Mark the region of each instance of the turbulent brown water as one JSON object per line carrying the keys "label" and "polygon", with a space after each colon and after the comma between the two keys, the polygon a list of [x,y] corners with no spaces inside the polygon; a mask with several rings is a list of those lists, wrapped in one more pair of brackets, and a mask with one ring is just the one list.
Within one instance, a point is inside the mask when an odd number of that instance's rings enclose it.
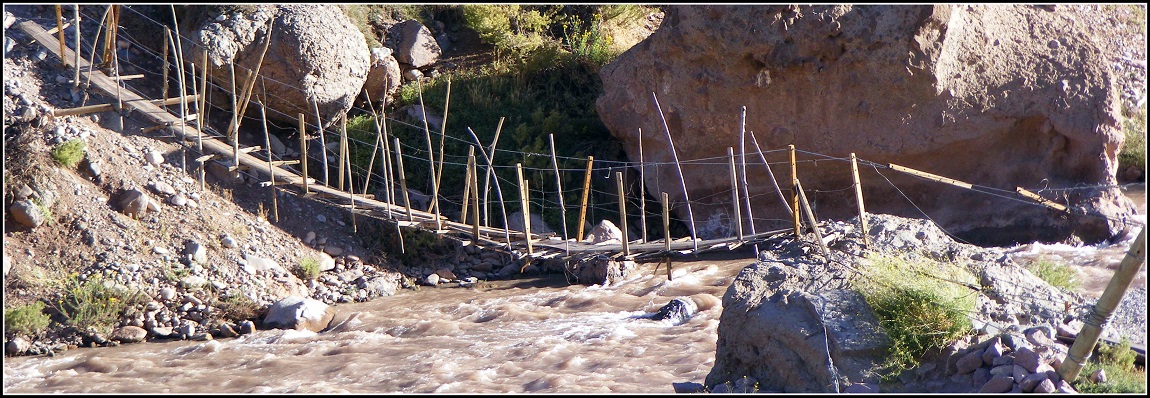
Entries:
{"label": "turbulent brown water", "polygon": [[[715,258],[676,262],[674,281],[667,281],[664,271],[651,275],[655,263],[646,263],[626,281],[610,286],[568,285],[562,276],[497,282],[477,288],[424,288],[365,303],[339,305],[340,318],[357,314],[345,330],[318,333],[268,329],[233,339],[203,342],[181,341],[133,344],[110,348],[69,350],[54,357],[7,358],[4,365],[4,393],[483,393],[504,392],[577,393],[671,393],[675,382],[702,382],[713,365],[722,295],[738,271],[750,263],[750,251],[743,251],[741,259]],[[1129,240],[1107,247],[1071,247],[1063,245],[1026,244],[1015,249],[1018,258],[1052,258],[1075,265],[1085,281],[1084,291],[1100,293],[1130,244]],[[676,297],[689,296],[699,305],[699,314],[680,326],[644,318]],[[1146,207],[1144,186],[1129,192],[1144,216]],[[1145,267],[1134,285],[1145,287]]]}

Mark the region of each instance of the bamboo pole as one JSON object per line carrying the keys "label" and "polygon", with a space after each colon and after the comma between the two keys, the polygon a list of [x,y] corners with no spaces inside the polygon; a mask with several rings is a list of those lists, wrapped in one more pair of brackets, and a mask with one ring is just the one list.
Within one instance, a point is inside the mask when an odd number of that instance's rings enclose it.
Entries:
{"label": "bamboo pole", "polygon": [[237,118],[238,106],[238,102],[235,89],[235,76],[234,63],[229,64],[231,80],[231,91],[230,91],[232,103],[232,124],[226,131],[233,144],[233,166],[235,169],[233,176],[239,176],[239,143]]}
{"label": "bamboo pole", "polygon": [[272,201],[273,214],[277,223],[279,222],[278,209],[278,199],[276,193],[276,185],[273,162],[272,156],[273,156],[270,143],[270,134],[267,127],[266,108],[263,103],[263,101],[256,101],[260,108],[263,131],[265,138],[265,144],[267,149],[268,165],[268,170],[271,184],[269,184],[269,191],[271,195]]}
{"label": "bamboo pole", "polygon": [[[499,182],[497,177],[494,180],[496,190],[496,194],[499,200],[504,222],[504,232],[508,250],[512,248],[507,222],[506,208],[503,199]],[[492,157],[487,154],[487,151],[483,150],[482,145],[475,133],[468,127],[468,131],[479,147],[480,153],[484,158],[487,164],[490,175],[492,169]]]}
{"label": "bamboo pole", "polygon": [[523,221],[523,225],[528,257],[533,256],[532,237],[531,232],[530,215],[528,193],[529,193],[527,180],[523,178],[522,165],[521,163],[516,163],[517,179],[520,185],[521,210]]}
{"label": "bamboo pole", "polygon": [[[740,114],[740,134],[739,143],[740,149],[741,181],[743,192],[743,199],[746,209],[750,232],[752,236],[757,236],[751,205],[746,172],[746,151],[745,144],[746,132],[745,128],[746,114],[746,106],[742,106]],[[756,243],[753,248],[756,258],[758,258],[758,244]]]}
{"label": "bamboo pole", "polygon": [[621,242],[624,258],[630,256],[629,247],[629,232],[627,222],[625,199],[625,194],[623,184],[623,177],[622,172],[617,172],[615,173],[618,196],[620,224],[622,234],[621,238]]}
{"label": "bamboo pole", "polygon": [[640,243],[647,243],[647,229],[645,205],[646,200],[645,181],[645,170],[646,166],[644,160],[642,128],[638,128],[639,140],[638,146],[639,150],[640,193],[639,198],[640,212],[641,234]]}
{"label": "bamboo pole", "polygon": [[[74,5],[74,21],[76,34],[74,39],[75,49],[74,72],[74,76],[72,86],[74,90],[78,90],[79,85],[80,71],[79,67],[81,60],[81,21],[79,9],[79,5],[78,3]],[[62,52],[60,56],[64,56]]]}
{"label": "bamboo pole", "polygon": [[771,180],[773,186],[788,214],[792,213],[792,208],[786,199],[767,161],[763,152],[758,143],[753,131],[748,131],[756,150],[756,151],[765,167]]}
{"label": "bamboo pole", "polygon": [[852,177],[855,191],[860,223],[860,233],[863,239],[864,244],[864,248],[869,248],[870,244],[868,230],[869,230],[866,219],[866,214],[864,204],[862,188],[857,166],[857,159],[855,153],[851,152],[850,156]]}
{"label": "bamboo pole", "polygon": [[199,111],[199,124],[207,123],[208,111],[207,106],[207,97],[210,95],[207,90],[208,74],[208,54],[206,48],[202,50],[202,62],[200,88],[199,92],[204,96],[199,98],[199,104],[198,109]]}
{"label": "bamboo pole", "polygon": [[[388,204],[395,204],[394,179],[393,170],[390,155],[384,157],[382,166],[385,168],[382,172],[385,180],[385,192]],[[386,114],[377,121],[377,128],[381,128],[380,132],[384,145],[384,153],[389,154],[391,153],[386,126]],[[389,206],[387,212],[388,217],[392,218],[391,207]]]}
{"label": "bamboo pole", "polygon": [[[368,105],[373,115],[373,124],[375,125],[377,133],[377,143],[382,141],[383,147],[383,155],[381,161],[381,176],[384,181],[384,195],[386,201],[389,205],[393,204],[393,189],[391,185],[389,156],[390,152],[386,131],[382,120],[373,105],[368,90],[364,90],[364,94],[367,99]],[[389,218],[392,217],[390,205],[386,208],[386,213]],[[381,106],[386,107],[386,98],[384,98]],[[367,187],[365,183],[364,195],[367,194]],[[370,179],[370,166],[369,168],[369,181]],[[385,75],[385,87],[387,77]],[[374,148],[373,150],[373,160],[374,158]]]}
{"label": "bamboo pole", "polygon": [[1059,370],[1059,374],[1063,380],[1073,381],[1077,379],[1082,367],[1090,356],[1104,327],[1145,261],[1146,249],[1146,230],[1143,228],[1127,252],[1105,290],[1097,301],[1065,358]]}
{"label": "bamboo pole", "polygon": [[347,136],[346,125],[346,112],[340,114],[340,137],[338,158],[337,189],[342,191],[344,188],[345,177],[344,170],[344,162],[347,155],[346,140]]}
{"label": "bamboo pole", "polygon": [[[85,80],[84,89],[90,87],[92,73],[95,69],[99,69],[94,63],[95,58],[98,51],[96,43],[100,35],[105,29],[105,25],[108,21],[112,6],[107,6],[103,15],[100,20],[100,23],[96,32],[94,41],[91,50],[88,63],[89,67],[89,71],[87,74],[87,79]],[[82,107],[88,101],[88,93],[85,89],[83,100],[81,102]],[[80,51],[78,47],[77,52]]]}
{"label": "bamboo pole", "polygon": [[[473,192],[471,205],[473,216],[473,237],[477,245],[480,239],[480,235],[479,198],[477,169],[476,158],[473,150],[469,152],[469,162],[470,166],[468,172],[471,177],[471,183],[470,190]],[[464,203],[465,207],[468,204]]]}
{"label": "bamboo pole", "polygon": [[[353,227],[353,234],[358,232],[355,214],[355,201],[352,171],[350,161],[350,156],[345,157],[345,158],[345,164],[348,174],[348,194],[350,201],[351,208],[350,209],[351,222]],[[349,152],[347,137],[346,133],[343,135],[342,144],[345,153]],[[344,115],[344,119],[346,122],[346,112]]]}
{"label": "bamboo pole", "polygon": [[310,194],[310,188],[308,182],[308,164],[306,132],[305,128],[306,126],[304,115],[298,112],[300,150],[301,156],[300,160],[304,191],[305,195]]}
{"label": "bamboo pole", "polygon": [[[179,84],[180,110],[181,119],[180,121],[181,131],[185,131],[186,127],[188,112],[188,100],[186,94],[186,78],[183,60],[182,45],[179,41],[172,38],[170,29],[166,29],[167,37],[172,43],[174,49],[177,62],[177,73],[179,73],[178,84]],[[186,171],[186,159],[182,165]],[[173,18],[175,18],[174,5],[173,6]],[[117,8],[117,13],[120,11]]]}
{"label": "bamboo pole", "polygon": [[[118,53],[115,49],[118,30],[119,5],[115,5],[110,17],[113,22],[109,26],[110,36],[108,40],[109,44],[108,47],[112,50],[111,55],[114,78],[118,79],[120,73],[120,69],[118,63]],[[124,119],[123,104],[121,92],[121,84],[117,81],[116,88],[117,108],[116,108],[118,124],[116,130],[123,131],[124,127]]]}
{"label": "bamboo pole", "polygon": [[790,156],[790,165],[792,181],[792,199],[794,235],[797,239],[801,234],[801,228],[799,200],[799,194],[797,172],[796,150],[794,145],[788,145],[788,148]]}
{"label": "bamboo pole", "polygon": [[[59,45],[59,50],[61,55],[65,54],[65,40],[63,20],[62,13],[62,5],[58,4],[55,7],[55,12],[57,25],[57,29]],[[62,64],[65,68],[69,65],[67,59],[62,56],[61,59]]]}
{"label": "bamboo pole", "polygon": [[[193,95],[197,98],[194,100],[197,105],[196,111],[197,111],[196,135],[197,141],[198,153],[204,154],[202,138],[203,135],[202,128],[205,122],[202,118],[203,109],[202,107],[202,103],[199,99],[201,90],[197,88],[195,80],[196,71],[194,62],[191,65]],[[205,174],[205,168],[202,163],[199,169],[200,191],[203,192],[206,187]]]}
{"label": "bamboo pole", "polygon": [[246,109],[252,95],[256,78],[258,77],[268,48],[269,48],[273,31],[269,29],[265,38],[261,52],[254,70],[248,69],[249,74],[243,91],[241,95],[242,100],[239,109],[234,110],[240,113],[237,122],[236,129],[238,132],[238,123],[242,122],[242,119],[246,113]]}
{"label": "bamboo pole", "polygon": [[[163,67],[162,72],[162,83],[161,85],[162,97],[165,103],[168,97],[169,85],[169,78],[168,74],[169,68],[169,42],[172,36],[169,28],[165,25],[165,31],[164,42],[162,52]],[[164,110],[168,110],[166,106],[163,106]]]}
{"label": "bamboo pole", "polygon": [[577,233],[577,241],[579,242],[583,241],[583,235],[587,205],[590,189],[591,173],[594,160],[594,156],[589,156],[588,158],[583,186],[583,192],[581,202]]}
{"label": "bamboo pole", "polygon": [[462,205],[460,219],[460,223],[466,223],[470,197],[471,189],[470,189],[472,181],[471,180],[472,176],[470,172],[473,165],[471,163],[474,159],[474,147],[469,146],[468,162],[466,166],[465,177],[465,183],[463,189],[463,199],[461,203]]}
{"label": "bamboo pole", "polygon": [[549,134],[549,140],[553,169],[555,175],[557,191],[557,195],[559,200],[561,215],[563,234],[565,245],[565,251],[567,255],[570,255],[569,237],[568,235],[564,200],[561,179],[559,172],[555,146],[553,136],[553,134]]}
{"label": "bamboo pole", "polygon": [[795,182],[797,195],[799,196],[802,209],[815,235],[817,243],[823,256],[829,259],[828,251],[823,241],[823,237],[818,227],[818,222],[815,217],[801,185],[800,181],[796,178]]}
{"label": "bamboo pole", "polygon": [[698,242],[693,214],[682,170],[667,123],[660,106],[655,93],[651,92],[662,123],[663,128],[671,150],[678,174],[682,189],[687,210],[694,251],[698,251]]}
{"label": "bamboo pole", "polygon": [[315,98],[311,98],[313,107],[317,120],[317,133],[320,139],[323,168],[323,186],[330,186],[329,173],[329,166],[328,151],[326,146],[325,131],[318,107],[318,102]]}
{"label": "bamboo pole", "polygon": [[[444,163],[444,158],[445,132],[447,124],[447,119],[451,94],[451,79],[449,75],[448,78],[444,113],[441,128],[441,135],[440,139],[438,169],[435,180],[436,190],[441,189],[441,185]],[[437,200],[434,204],[438,206]]]}
{"label": "bamboo pole", "polygon": [[733,216],[732,215],[733,224],[735,224],[737,236],[739,241],[742,242],[744,238],[739,198],[739,191],[733,148],[733,147],[728,146],[727,151],[729,162],[729,175],[731,184],[732,194]]}
{"label": "bamboo pole", "polygon": [[407,188],[404,168],[403,159],[399,137],[394,137],[394,147],[396,154],[399,178],[400,180],[406,214],[409,222],[413,220],[411,209],[409,196]]}
{"label": "bamboo pole", "polygon": [[[482,206],[484,211],[484,226],[489,226],[489,207],[487,202],[488,194],[489,194],[491,181],[493,177],[493,171],[490,165],[489,165],[485,176],[483,202]],[[492,159],[494,158],[495,152],[495,148],[500,136],[503,123],[505,119],[504,117],[500,117],[492,143],[488,150]]]}
{"label": "bamboo pole", "polygon": [[419,96],[421,107],[423,111],[423,116],[428,154],[429,167],[428,171],[429,175],[431,190],[432,202],[427,211],[434,210],[436,226],[436,231],[441,230],[440,210],[438,204],[438,190],[436,184],[434,173],[435,169],[434,152],[429,128],[427,124],[426,109],[423,104],[421,83],[417,81],[419,92]]}

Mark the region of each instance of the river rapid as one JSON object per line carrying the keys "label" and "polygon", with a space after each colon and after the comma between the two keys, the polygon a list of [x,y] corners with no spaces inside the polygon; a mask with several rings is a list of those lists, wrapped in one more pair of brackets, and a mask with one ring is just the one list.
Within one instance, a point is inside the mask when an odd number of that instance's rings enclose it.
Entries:
{"label": "river rapid", "polygon": [[[609,286],[569,285],[562,275],[486,283],[473,287],[424,287],[365,303],[339,304],[337,320],[352,318],[343,328],[323,333],[266,329],[236,338],[202,342],[178,341],[139,343],[107,348],[69,350],[52,357],[5,358],[3,393],[618,393],[671,393],[675,382],[702,382],[713,366],[722,295],[740,270],[751,263],[751,249],[689,258],[675,262],[674,280],[668,280],[664,268],[652,275],[656,263],[645,263],[625,281]],[[1134,236],[1114,245],[1097,247],[1033,244],[1017,246],[1013,251],[1019,262],[1040,257],[1073,263],[1084,281],[1083,294],[1096,296],[1102,292]],[[681,326],[645,318],[674,298],[688,296],[699,306],[699,313]],[[1145,221],[1146,202],[1144,185],[1129,191]],[[1133,286],[1146,287],[1145,266]]]}

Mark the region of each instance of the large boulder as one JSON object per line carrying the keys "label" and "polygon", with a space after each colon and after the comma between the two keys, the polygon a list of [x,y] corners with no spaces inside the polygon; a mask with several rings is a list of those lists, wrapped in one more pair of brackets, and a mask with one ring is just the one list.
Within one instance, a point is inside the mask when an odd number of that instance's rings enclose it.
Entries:
{"label": "large boulder", "polygon": [[[1055,11],[1027,5],[944,5],[669,6],[660,29],[601,69],[604,93],[597,101],[598,113],[629,154],[636,154],[642,140],[647,162],[672,162],[672,155],[652,96],[656,94],[680,160],[725,157],[726,146],[739,148],[740,110],[746,106],[746,130],[753,132],[770,163],[788,162],[787,145],[838,159],[799,153],[798,174],[820,218],[846,219],[856,213],[849,165],[840,160],[852,154],[880,165],[861,164],[860,171],[868,211],[922,217],[915,205],[941,225],[966,240],[986,244],[1006,244],[1023,241],[1059,241],[1075,236],[1091,244],[1128,233],[1122,219],[1134,214],[1133,204],[1114,187],[1117,149],[1123,142],[1115,80],[1096,44],[1060,8]],[[691,203],[696,222],[718,228],[698,231],[701,237],[723,235],[722,223],[704,223],[715,217],[729,219],[729,183],[724,162],[683,165],[690,198],[716,198]],[[972,183],[993,194],[975,192],[881,168],[889,162]],[[1068,214],[1012,199],[1016,187],[1047,189],[1042,196],[1085,211]],[[677,173],[646,173],[648,192],[667,191],[673,201],[683,201]],[[761,164],[747,166],[751,197],[775,198],[774,188]],[[754,203],[755,218],[789,219],[780,201],[767,199]],[[785,168],[774,171],[783,189],[789,189]],[[747,152],[755,152],[748,137]],[[676,215],[686,219],[684,207]]]}
{"label": "large boulder", "polygon": [[207,49],[212,79],[217,84],[230,89],[232,78],[229,64],[235,63],[237,92],[242,91],[241,85],[247,69],[255,69],[267,35],[271,33],[271,41],[259,72],[264,84],[256,89],[267,89],[266,105],[270,119],[296,123],[298,114],[315,115],[312,102],[316,102],[325,125],[330,125],[343,112],[348,111],[364,86],[369,70],[369,53],[364,36],[337,6],[317,4],[294,4],[272,5],[253,5],[249,11],[212,15],[207,12],[190,16],[189,34],[196,46],[183,46],[187,59],[202,65],[202,49]]}
{"label": "large boulder", "polygon": [[399,65],[395,58],[391,49],[384,47],[370,49],[370,69],[364,87],[373,103],[381,103],[384,99],[393,94],[397,91],[401,83],[401,73]]}
{"label": "large boulder", "polygon": [[315,332],[321,331],[327,327],[335,315],[335,309],[322,302],[317,300],[292,295],[280,300],[270,306],[264,321],[264,327],[299,330],[309,330]]}
{"label": "large boulder", "polygon": [[434,64],[442,54],[441,48],[429,29],[417,20],[407,20],[394,26],[389,30],[389,34],[398,34],[399,40],[396,50],[396,57],[398,61],[416,68],[420,68]]}

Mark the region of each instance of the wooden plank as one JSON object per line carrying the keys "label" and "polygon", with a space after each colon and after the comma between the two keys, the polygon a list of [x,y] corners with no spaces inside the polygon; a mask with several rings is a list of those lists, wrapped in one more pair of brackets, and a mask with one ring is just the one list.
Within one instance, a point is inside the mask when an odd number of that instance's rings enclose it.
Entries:
{"label": "wooden plank", "polygon": [[[117,104],[98,104],[74,108],[60,109],[53,109],[51,115],[54,117],[77,115],[113,111],[117,108]],[[163,106],[179,104],[182,98],[177,97],[166,100],[147,100],[140,98],[133,101],[145,101],[153,104]],[[192,101],[196,100],[198,96],[194,95],[185,97]],[[132,100],[126,100],[123,104],[131,106]],[[114,81],[114,79],[108,78],[109,81]]]}
{"label": "wooden plank", "polygon": [[800,202],[803,211],[815,235],[817,243],[823,256],[829,259],[829,255],[820,230],[818,226],[818,222],[815,217],[803,190],[801,183],[797,178],[795,182],[797,194],[800,198]]}
{"label": "wooden plank", "polygon": [[1021,187],[1016,187],[1016,192],[1021,195],[1028,198],[1036,201],[1042,204],[1055,210],[1066,212],[1069,209],[1065,206],[1049,200],[1035,193],[1025,189]]}
{"label": "wooden plank", "polygon": [[967,189],[972,189],[973,185],[965,182],[929,173],[894,164],[887,164],[891,169],[935,181]]}
{"label": "wooden plank", "polygon": [[269,163],[274,166],[291,165],[300,164],[300,160],[274,160]]}

